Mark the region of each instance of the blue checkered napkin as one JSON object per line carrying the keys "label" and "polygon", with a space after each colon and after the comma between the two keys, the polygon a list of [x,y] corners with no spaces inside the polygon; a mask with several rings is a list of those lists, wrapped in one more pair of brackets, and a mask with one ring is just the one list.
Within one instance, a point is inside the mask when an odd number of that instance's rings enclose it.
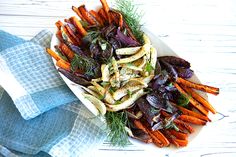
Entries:
{"label": "blue checkered napkin", "polygon": [[[50,56],[45,53],[45,47],[49,47],[51,36],[52,34],[48,31],[42,31],[37,35],[30,41],[25,41],[21,39],[4,32],[0,31],[0,39],[2,40],[0,52],[0,84],[8,93],[11,97],[19,111],[24,119],[30,119],[35,117],[42,113],[60,105],[69,103],[77,100],[74,94],[68,88],[60,77],[53,64]],[[10,46],[13,47],[6,48]]]}
{"label": "blue checkered napkin", "polygon": [[[29,157],[34,156],[40,157],[45,155],[45,153],[49,154],[54,157],[90,157],[89,153],[93,152],[103,141],[106,136],[105,125],[82,105],[80,101],[76,99],[72,92],[68,89],[60,78],[53,65],[50,57],[46,55],[43,48],[39,45],[47,46],[50,41],[51,34],[47,31],[43,31],[30,41],[26,41],[17,37],[11,35],[7,33],[0,31],[0,41],[6,45],[0,45],[0,83],[2,87],[0,85],[0,156],[15,157],[16,155]],[[34,117],[36,118],[30,119],[28,119]]]}
{"label": "blue checkered napkin", "polygon": [[103,141],[106,136],[106,132],[104,130],[104,124],[84,107],[79,101],[74,102],[70,104],[60,106],[44,113],[40,115],[35,118],[28,120],[23,119],[14,104],[9,95],[4,91],[0,88],[2,92],[0,99],[0,155],[16,157],[13,155],[15,154],[28,157],[33,156],[42,157],[45,153],[49,154],[54,157],[90,157],[89,154],[95,150]]}

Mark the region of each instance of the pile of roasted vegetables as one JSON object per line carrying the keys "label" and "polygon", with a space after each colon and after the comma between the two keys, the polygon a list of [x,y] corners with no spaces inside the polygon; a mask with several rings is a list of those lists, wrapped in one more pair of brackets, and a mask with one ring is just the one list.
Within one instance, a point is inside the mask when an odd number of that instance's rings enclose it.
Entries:
{"label": "pile of roasted vegetables", "polygon": [[193,72],[190,68],[190,63],[183,59],[173,56],[166,56],[158,57],[158,51],[153,46],[147,35],[142,32],[140,28],[140,24],[135,17],[134,6],[127,0],[117,1],[122,10],[119,10],[110,8],[105,0],[100,0],[103,6],[97,11],[92,10],[88,11],[84,5],[77,7],[72,6],[72,10],[78,15],[64,20],[64,24],[62,21],[55,22],[58,29],[56,35],[60,43],[55,46],[56,52],[49,49],[46,50],[56,61],[58,67],[58,71],[75,83],[82,86],[85,91],[84,97],[93,103],[101,114],[105,115],[108,126],[110,130],[109,137],[114,145],[124,145],[128,143],[128,136],[142,141],[148,143],[153,143],[159,147],[165,147],[173,144],[178,147],[187,145],[188,141],[188,134],[194,132],[192,125],[203,125],[211,121],[208,117],[208,112],[217,113],[211,104],[199,94],[196,90],[202,91],[216,95],[220,93],[218,88],[208,86],[188,81],[192,76]]}

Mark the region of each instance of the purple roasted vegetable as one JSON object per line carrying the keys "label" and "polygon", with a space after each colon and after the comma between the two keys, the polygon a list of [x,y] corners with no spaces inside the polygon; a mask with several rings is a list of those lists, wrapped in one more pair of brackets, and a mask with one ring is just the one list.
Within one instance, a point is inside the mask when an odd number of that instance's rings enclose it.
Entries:
{"label": "purple roasted vegetable", "polygon": [[159,109],[166,107],[164,105],[165,103],[163,99],[164,98],[162,98],[158,95],[154,93],[151,93],[147,95],[146,98],[146,99],[151,106],[159,110],[161,110]]}
{"label": "purple roasted vegetable", "polygon": [[178,74],[174,67],[175,66],[173,66],[167,62],[163,60],[160,60],[160,62],[163,70],[164,68],[169,74],[172,79],[176,80],[178,76]]}
{"label": "purple roasted vegetable", "polygon": [[155,121],[156,122],[157,122],[159,117],[160,117],[159,111],[150,105],[146,99],[141,98],[137,100],[136,103],[138,106],[140,110],[143,114],[145,117],[147,121],[150,125],[151,127]]}
{"label": "purple roasted vegetable", "polygon": [[72,44],[70,44],[68,45],[71,50],[76,54],[81,55],[86,55],[86,53],[81,50],[81,48]]}
{"label": "purple roasted vegetable", "polygon": [[59,68],[58,71],[64,75],[66,77],[73,82],[77,84],[84,85],[85,86],[90,85],[90,82],[81,77],[79,77],[68,71],[61,68]]}
{"label": "purple roasted vegetable", "polygon": [[188,69],[180,67],[175,67],[176,71],[177,69],[178,76],[186,79],[191,78],[193,75],[193,71],[191,69],[187,68]]}
{"label": "purple roasted vegetable", "polygon": [[156,75],[160,74],[162,70],[160,64],[159,60],[157,60],[156,65],[155,71],[155,75]]}
{"label": "purple roasted vegetable", "polygon": [[107,26],[102,29],[101,31],[102,37],[108,40],[111,38],[109,37],[114,37],[116,33],[117,29],[117,27],[116,26],[112,24],[112,25]]}
{"label": "purple roasted vegetable", "polygon": [[132,38],[127,36],[123,33],[119,30],[121,29],[117,29],[117,33],[115,37],[116,40],[120,42],[126,47],[131,47],[140,46],[140,44],[136,41],[132,39]]}
{"label": "purple roasted vegetable", "polygon": [[131,129],[133,134],[133,137],[132,138],[139,140],[146,143],[150,143],[152,139],[151,138],[149,135],[142,130],[140,129]]}
{"label": "purple roasted vegetable", "polygon": [[158,57],[159,60],[164,61],[172,65],[186,68],[190,68],[190,63],[187,61],[181,58],[173,56],[161,56],[163,57]]}

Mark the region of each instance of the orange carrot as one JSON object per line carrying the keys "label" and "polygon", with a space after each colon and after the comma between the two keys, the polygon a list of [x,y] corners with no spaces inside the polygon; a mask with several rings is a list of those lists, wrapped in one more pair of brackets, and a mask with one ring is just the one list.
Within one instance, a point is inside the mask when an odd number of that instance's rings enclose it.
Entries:
{"label": "orange carrot", "polygon": [[63,26],[63,24],[59,19],[55,24],[59,31],[60,29],[61,31],[61,27]]}
{"label": "orange carrot", "polygon": [[182,121],[183,120],[175,119],[174,122],[175,123],[178,125],[179,125],[185,128],[189,133],[193,133],[195,131],[194,128],[187,123]]}
{"label": "orange carrot", "polygon": [[108,5],[106,1],[107,0],[100,0],[100,2],[101,2],[106,15],[108,18],[108,22],[111,23],[109,15],[109,10],[110,10]]}
{"label": "orange carrot", "polygon": [[116,22],[114,23],[118,24],[121,29],[122,29],[123,25],[123,17],[121,13],[113,10],[110,10],[109,12],[110,20]]}
{"label": "orange carrot", "polygon": [[86,10],[85,5],[82,5],[78,7],[79,10],[81,14],[84,18],[89,24],[94,25],[96,24],[96,21],[90,13]]}
{"label": "orange carrot", "polygon": [[74,52],[66,45],[63,43],[62,42],[59,46],[60,49],[65,56],[70,60],[72,60],[74,56]]}
{"label": "orange carrot", "polygon": [[170,143],[166,137],[158,130],[154,131],[151,131],[152,134],[156,137],[162,142],[163,146],[169,146]]}
{"label": "orange carrot", "polygon": [[[134,123],[136,127],[140,129],[146,133],[152,138],[152,142],[157,146],[159,147],[163,147],[164,145],[160,139],[159,138],[161,135],[158,135],[159,137],[156,137],[157,133],[155,134],[154,135],[152,131],[151,131],[144,125],[138,120],[134,120]],[[165,139],[161,139],[164,141],[165,141]]]}
{"label": "orange carrot", "polygon": [[182,78],[177,78],[176,82],[188,87],[189,87],[199,90],[209,93],[216,95],[220,94],[219,93],[219,88],[209,86],[201,84],[196,83],[186,80]]}
{"label": "orange carrot", "polygon": [[103,8],[101,8],[100,10],[99,8],[98,15],[103,19],[104,23],[108,22],[108,18]]}
{"label": "orange carrot", "polygon": [[61,59],[62,60],[57,61],[56,64],[57,66],[68,71],[70,71],[70,64],[67,62]]}
{"label": "orange carrot", "polygon": [[206,109],[205,111],[205,108],[194,99],[187,94],[177,83],[174,83],[174,85],[178,90],[178,91],[186,97],[189,98],[190,103],[197,109],[202,113],[205,115],[209,114],[208,113]]}
{"label": "orange carrot", "polygon": [[56,34],[56,36],[60,42],[63,42],[63,39],[62,34],[60,30],[58,30]]}
{"label": "orange carrot", "polygon": [[72,10],[79,16],[82,21],[86,21],[82,15],[77,7],[73,6],[72,5]]}
{"label": "orange carrot", "polygon": [[184,115],[187,115],[195,117],[206,121],[211,121],[208,117],[199,113],[192,111],[180,106],[176,105],[173,103],[171,104],[173,105],[179,109]]}
{"label": "orange carrot", "polygon": [[146,130],[148,131],[148,133],[152,139],[153,143],[157,146],[161,148],[161,147],[165,146],[162,142],[158,137],[157,138],[155,134],[153,134],[150,130]]}
{"label": "orange carrot", "polygon": [[67,27],[62,27],[63,31],[67,36],[68,38],[69,43],[70,42],[74,45],[78,45],[77,41],[75,41],[77,40],[73,38],[73,37],[66,28]]}
{"label": "orange carrot", "polygon": [[85,36],[87,33],[85,29],[83,27],[79,20],[74,16],[69,19],[71,22],[82,36]]}
{"label": "orange carrot", "polygon": [[101,26],[105,25],[104,24],[103,19],[99,16],[97,12],[93,10],[90,10],[89,13],[98,21]]}
{"label": "orange carrot", "polygon": [[216,111],[212,105],[205,99],[196,92],[193,90],[189,88],[185,87],[182,88],[189,93],[193,98],[199,102],[206,108],[214,114],[216,114]]}
{"label": "orange carrot", "polygon": [[174,144],[176,147],[179,147],[179,144],[175,141],[176,137],[172,135],[169,131],[170,130],[162,130],[163,133],[170,143]]}
{"label": "orange carrot", "polygon": [[62,60],[63,60],[57,53],[52,50],[48,48],[46,48],[46,52],[57,61]]}
{"label": "orange carrot", "polygon": [[148,134],[148,132],[144,125],[138,120],[134,120],[134,122],[135,126],[143,131]]}
{"label": "orange carrot", "polygon": [[187,146],[188,142],[189,141],[185,139],[185,140],[178,139],[174,139],[175,142],[178,143],[179,146],[182,147]]}
{"label": "orange carrot", "polygon": [[172,129],[173,130],[169,130],[171,134],[175,136],[177,139],[186,140],[188,137],[189,136],[185,133],[177,131]]}
{"label": "orange carrot", "polygon": [[198,125],[205,125],[206,123],[206,121],[202,120],[192,116],[184,115],[182,115],[177,118],[179,119],[186,122]]}
{"label": "orange carrot", "polygon": [[68,31],[70,38],[74,38],[73,39],[76,43],[76,45],[80,45],[81,44],[81,40],[77,37],[79,36],[76,36],[71,28],[67,25],[64,26],[67,31]]}

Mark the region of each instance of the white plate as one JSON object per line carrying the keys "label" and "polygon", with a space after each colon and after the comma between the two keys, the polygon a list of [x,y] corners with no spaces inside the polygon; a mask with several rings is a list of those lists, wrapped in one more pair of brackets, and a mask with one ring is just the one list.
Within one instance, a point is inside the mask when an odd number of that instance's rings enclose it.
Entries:
{"label": "white plate", "polygon": [[[98,115],[99,112],[98,111],[91,102],[84,98],[85,97],[81,94],[85,92],[84,91],[81,87],[72,82],[64,76],[61,73],[60,75],[65,82],[71,90],[79,99],[94,115]],[[156,36],[148,31],[147,29],[143,29],[144,31],[149,37],[153,46],[157,49],[158,53],[158,56],[164,56],[168,55],[175,56],[179,56],[172,50]],[[143,144],[143,143],[136,140],[131,139],[132,143],[137,146],[143,149],[151,151],[157,151],[161,153],[159,154],[168,153],[169,153],[173,151],[181,148],[170,147],[164,148],[159,148],[155,146],[152,144]],[[201,126],[196,126],[195,128],[194,126],[195,132],[190,135],[189,138],[189,143],[191,143],[194,138],[198,135],[200,131],[203,127]],[[51,41],[51,49],[55,51],[55,50],[54,46],[59,44],[59,40],[57,39],[55,34],[54,34]],[[195,74],[194,74],[192,78],[190,80],[195,82],[200,83],[199,79],[197,78]],[[205,94],[202,95],[207,99],[207,95]],[[57,67],[55,63],[55,60],[54,63],[56,67]]]}

